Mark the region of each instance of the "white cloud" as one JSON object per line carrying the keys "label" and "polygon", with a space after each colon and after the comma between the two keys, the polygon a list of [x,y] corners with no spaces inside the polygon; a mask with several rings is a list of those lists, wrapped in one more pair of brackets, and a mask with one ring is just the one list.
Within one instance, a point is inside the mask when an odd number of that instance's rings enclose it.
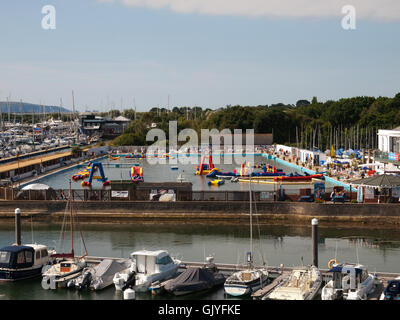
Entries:
{"label": "white cloud", "polygon": [[[128,6],[145,7],[155,9],[159,9],[166,8],[178,13],[193,13],[213,15],[228,15],[258,17],[302,18],[304,17],[321,18],[343,16],[341,12],[342,7],[346,5],[352,5],[356,8],[357,18],[386,21],[400,20],[400,0],[118,0],[124,5]],[[96,0],[104,2],[106,0]]]}

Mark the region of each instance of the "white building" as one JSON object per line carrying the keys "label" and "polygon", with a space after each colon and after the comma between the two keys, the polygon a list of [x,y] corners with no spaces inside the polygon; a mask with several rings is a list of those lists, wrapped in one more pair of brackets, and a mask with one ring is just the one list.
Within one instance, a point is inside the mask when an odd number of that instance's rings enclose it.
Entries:
{"label": "white building", "polygon": [[397,127],[391,130],[384,130],[382,129],[378,130],[378,148],[380,151],[387,152],[400,153],[400,127]]}
{"label": "white building", "polygon": [[399,172],[398,163],[394,162],[399,162],[400,146],[400,127],[397,127],[391,130],[382,129],[378,130],[378,147],[379,151],[387,153],[387,160],[381,160],[379,155],[375,154],[375,164],[378,166],[375,168],[378,173],[389,172]]}

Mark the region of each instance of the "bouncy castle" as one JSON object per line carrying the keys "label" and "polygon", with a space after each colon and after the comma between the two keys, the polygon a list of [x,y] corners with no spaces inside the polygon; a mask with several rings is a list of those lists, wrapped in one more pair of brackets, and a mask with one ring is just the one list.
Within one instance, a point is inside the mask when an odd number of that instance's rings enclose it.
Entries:
{"label": "bouncy castle", "polygon": [[212,157],[210,154],[208,157],[209,162],[208,164],[204,163],[206,157],[204,156],[202,156],[201,160],[200,165],[195,167],[196,171],[195,174],[198,175],[206,175],[210,174],[213,170],[216,171],[218,171],[218,169],[214,167],[214,165],[212,161]]}
{"label": "bouncy castle", "polygon": [[[104,174],[102,163],[98,162],[93,162],[91,165],[91,167],[89,175],[89,180],[87,181],[82,181],[81,185],[83,186],[81,187],[91,187],[92,183],[92,179],[96,179],[102,182],[103,187],[107,186],[111,184],[110,181],[108,181]],[[97,168],[99,169],[100,176],[94,176],[94,172],[98,169]]]}
{"label": "bouncy castle", "polygon": [[135,182],[142,182],[144,181],[143,176],[143,169],[142,167],[134,166],[132,167],[131,168],[131,173],[130,171],[132,181]]}

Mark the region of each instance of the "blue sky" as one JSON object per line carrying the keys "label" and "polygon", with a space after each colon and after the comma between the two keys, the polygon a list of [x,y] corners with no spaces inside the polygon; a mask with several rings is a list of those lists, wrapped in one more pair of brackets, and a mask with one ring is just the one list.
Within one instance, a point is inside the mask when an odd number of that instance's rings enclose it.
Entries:
{"label": "blue sky", "polygon": [[[337,8],[324,5],[313,0],[303,12],[298,5],[283,7],[270,8],[261,0],[248,0],[249,6],[244,8],[243,2],[220,0],[186,0],[185,7],[180,0],[80,0],[59,1],[5,0],[0,3],[0,101],[11,95],[11,100],[58,105],[62,97],[64,107],[72,106],[71,90],[75,92],[76,108],[82,111],[86,109],[108,110],[110,106],[127,108],[132,107],[134,98],[138,110],[143,111],[158,105],[166,107],[169,94],[171,106],[198,106],[214,108],[230,104],[252,105],[295,102],[300,99],[311,99],[315,96],[322,101],[362,95],[391,97],[400,91],[400,40],[400,18],[392,12],[399,12],[399,4],[390,0],[364,0],[368,5],[357,8],[357,30],[344,30],[341,26],[342,14],[337,0]],[[56,8],[56,30],[45,30],[41,28],[42,7],[49,4]]]}

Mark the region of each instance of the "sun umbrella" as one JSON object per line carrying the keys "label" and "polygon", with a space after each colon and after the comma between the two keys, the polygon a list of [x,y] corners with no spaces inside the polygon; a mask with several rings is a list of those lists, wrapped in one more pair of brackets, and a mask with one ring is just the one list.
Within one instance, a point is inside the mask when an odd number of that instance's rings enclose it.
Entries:
{"label": "sun umbrella", "polygon": [[22,188],[21,190],[48,190],[50,187],[48,185],[37,183],[32,183],[34,184],[30,184]]}

